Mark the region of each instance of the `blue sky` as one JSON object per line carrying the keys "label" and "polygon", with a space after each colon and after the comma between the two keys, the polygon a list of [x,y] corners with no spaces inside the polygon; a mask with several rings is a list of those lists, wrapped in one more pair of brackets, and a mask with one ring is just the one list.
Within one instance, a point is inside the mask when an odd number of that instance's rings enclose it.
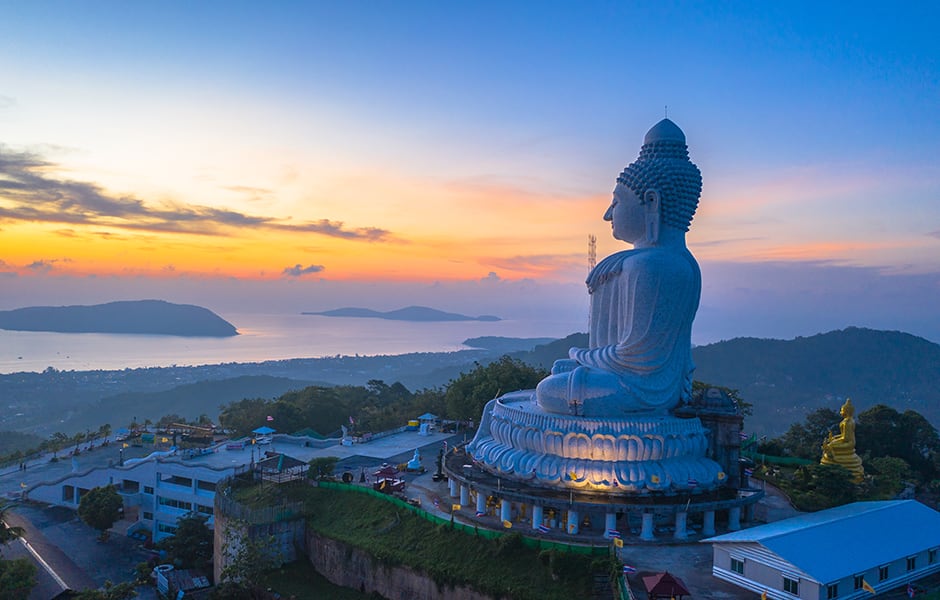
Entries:
{"label": "blue sky", "polygon": [[0,148],[4,178],[18,182],[18,195],[0,191],[0,307],[125,299],[151,290],[166,298],[233,310],[233,288],[244,298],[277,296],[283,310],[315,310],[353,303],[364,284],[389,290],[370,309],[422,303],[474,313],[584,315],[584,258],[587,234],[597,235],[600,255],[620,249],[601,220],[617,173],[636,156],[645,131],[667,113],[684,130],[705,181],[702,203],[689,235],[689,245],[702,264],[705,290],[694,336],[699,343],[741,335],[789,337],[851,325],[907,330],[940,342],[934,299],[940,291],[939,41],[940,10],[931,4],[668,2],[646,3],[464,3],[0,2]]}

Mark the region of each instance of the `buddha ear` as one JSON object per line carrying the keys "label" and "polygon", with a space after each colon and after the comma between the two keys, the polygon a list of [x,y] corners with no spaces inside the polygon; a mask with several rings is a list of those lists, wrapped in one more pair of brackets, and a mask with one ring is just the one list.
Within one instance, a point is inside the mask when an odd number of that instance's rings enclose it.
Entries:
{"label": "buddha ear", "polygon": [[644,194],[644,204],[646,208],[646,236],[649,243],[654,244],[658,242],[660,222],[660,196],[658,190],[654,189],[649,189]]}

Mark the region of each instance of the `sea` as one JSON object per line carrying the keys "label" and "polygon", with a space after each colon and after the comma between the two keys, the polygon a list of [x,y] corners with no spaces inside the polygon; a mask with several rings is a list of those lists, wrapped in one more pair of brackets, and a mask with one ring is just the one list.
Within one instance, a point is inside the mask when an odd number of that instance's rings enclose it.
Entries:
{"label": "sea", "polygon": [[490,336],[525,338],[538,337],[562,338],[572,333],[585,330],[585,324],[577,321],[525,320],[430,322],[414,322],[367,318],[340,318],[315,315],[250,313],[227,315],[227,319],[237,327],[240,335],[224,338],[113,334],[73,334],[0,330],[0,373],[39,372],[51,367],[62,371],[117,370],[147,367],[190,366],[227,363],[244,363],[295,358],[315,358],[342,355],[394,355],[418,352],[447,352],[466,349],[462,342],[468,338]]}

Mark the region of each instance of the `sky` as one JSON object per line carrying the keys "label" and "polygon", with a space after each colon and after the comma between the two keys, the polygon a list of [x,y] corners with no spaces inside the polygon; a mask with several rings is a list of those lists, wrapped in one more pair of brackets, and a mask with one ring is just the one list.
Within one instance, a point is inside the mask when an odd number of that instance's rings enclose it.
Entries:
{"label": "sky", "polygon": [[201,304],[219,312],[324,310],[349,305],[385,310],[416,304],[471,314],[585,320],[588,236],[596,235],[598,257],[624,248],[602,220],[618,173],[637,156],[645,132],[667,113],[686,133],[692,160],[703,170],[704,192],[687,241],[702,267],[703,293],[692,342],[707,343],[739,336],[791,338],[851,326],[904,330],[940,343],[940,117],[940,8],[933,4],[794,2],[449,2],[0,2],[0,309],[146,298]]}

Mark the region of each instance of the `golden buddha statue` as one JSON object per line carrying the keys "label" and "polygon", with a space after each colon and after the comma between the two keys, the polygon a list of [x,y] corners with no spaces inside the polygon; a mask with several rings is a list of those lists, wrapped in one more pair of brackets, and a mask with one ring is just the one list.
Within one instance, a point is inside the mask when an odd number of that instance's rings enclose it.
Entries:
{"label": "golden buddha statue", "polygon": [[861,458],[855,453],[855,423],[854,416],[855,410],[849,398],[841,408],[840,413],[843,418],[839,425],[840,433],[835,436],[830,432],[826,440],[822,445],[822,453],[821,464],[838,465],[847,469],[853,474],[855,483],[862,482],[864,475]]}

